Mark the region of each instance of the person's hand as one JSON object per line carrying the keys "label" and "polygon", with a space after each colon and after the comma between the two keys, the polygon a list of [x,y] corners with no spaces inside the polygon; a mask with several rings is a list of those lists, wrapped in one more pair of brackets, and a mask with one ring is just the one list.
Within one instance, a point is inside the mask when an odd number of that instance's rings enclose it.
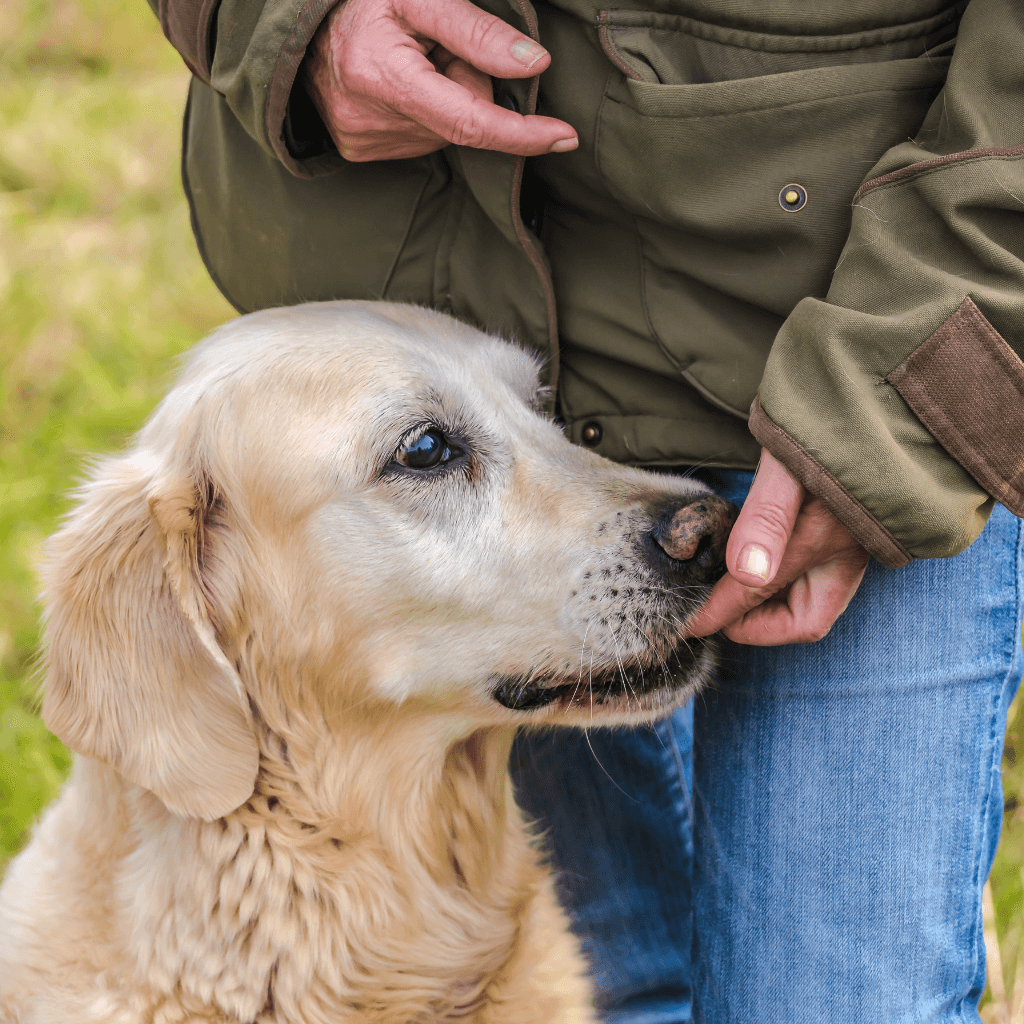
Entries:
{"label": "person's hand", "polygon": [[575,131],[563,121],[535,115],[521,116],[494,103],[490,76],[513,79],[535,76],[550,64],[550,56],[541,45],[466,0],[342,0],[327,16],[309,46],[304,66],[305,84],[340,154],[349,161],[371,161],[422,156],[452,143],[522,155],[569,151],[579,145]]}
{"label": "person's hand", "polygon": [[729,573],[716,584],[705,607],[686,624],[689,635],[704,636],[720,630],[734,642],[762,646],[815,641],[824,637],[848,605],[863,577],[870,555],[820,501],[809,493],[768,451],[763,449],[758,472],[728,542],[726,560]]}

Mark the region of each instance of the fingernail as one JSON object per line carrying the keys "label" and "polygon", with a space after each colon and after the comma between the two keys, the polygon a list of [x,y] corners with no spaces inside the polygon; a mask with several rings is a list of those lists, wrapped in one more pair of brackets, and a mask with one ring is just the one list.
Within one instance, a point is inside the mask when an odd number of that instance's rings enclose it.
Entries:
{"label": "fingernail", "polygon": [[557,153],[568,152],[574,150],[578,147],[578,138],[572,138],[568,139],[563,139],[556,142],[550,148],[549,152]]}
{"label": "fingernail", "polygon": [[763,581],[767,581],[770,568],[770,560],[768,551],[759,545],[752,544],[745,547],[740,553],[738,569]]}
{"label": "fingernail", "polygon": [[509,48],[513,57],[528,68],[532,67],[535,63],[547,54],[547,50],[535,41],[524,39],[519,39]]}

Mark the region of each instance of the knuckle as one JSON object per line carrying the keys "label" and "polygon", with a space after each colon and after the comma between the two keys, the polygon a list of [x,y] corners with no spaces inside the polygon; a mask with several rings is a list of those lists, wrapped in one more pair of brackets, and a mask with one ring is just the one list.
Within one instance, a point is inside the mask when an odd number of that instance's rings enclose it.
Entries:
{"label": "knuckle", "polygon": [[829,520],[833,518],[831,513],[827,507],[821,499],[815,495],[811,495],[803,504],[801,511],[804,516],[816,521],[820,520],[825,521]]}
{"label": "knuckle", "polygon": [[345,159],[351,162],[361,162],[378,159],[377,153],[380,148],[382,140],[378,133],[365,133],[359,130],[358,125],[349,124],[344,131],[334,133],[333,137],[340,153]]}
{"label": "knuckle", "polygon": [[458,145],[476,148],[480,148],[484,141],[484,134],[471,111],[463,115],[458,115],[452,123],[448,137],[450,141]]}
{"label": "knuckle", "polygon": [[774,505],[763,504],[751,513],[751,524],[756,529],[776,538],[785,538],[791,533],[791,520],[784,510]]}
{"label": "knuckle", "polygon": [[819,544],[824,543],[833,538],[839,539],[846,534],[846,530],[834,517],[827,507],[817,499],[813,499],[805,504],[801,511],[805,532]]}
{"label": "knuckle", "polygon": [[509,28],[506,24],[483,13],[475,19],[469,35],[469,44],[476,51],[492,50],[500,46],[502,37]]}
{"label": "knuckle", "polygon": [[800,640],[805,643],[815,643],[820,641],[827,637],[831,630],[833,624],[830,622],[808,624],[802,632]]}
{"label": "knuckle", "polygon": [[331,134],[336,146],[343,157],[348,160],[359,159],[359,154],[367,148],[369,139],[358,130],[358,126],[347,120],[340,126],[333,126]]}
{"label": "knuckle", "polygon": [[367,162],[376,159],[375,155],[370,149],[356,146],[342,148],[340,152],[343,158],[347,161],[352,163]]}
{"label": "knuckle", "polygon": [[355,59],[342,69],[339,76],[348,90],[353,94],[362,95],[372,95],[380,91],[380,75],[378,70],[372,62],[364,59]]}

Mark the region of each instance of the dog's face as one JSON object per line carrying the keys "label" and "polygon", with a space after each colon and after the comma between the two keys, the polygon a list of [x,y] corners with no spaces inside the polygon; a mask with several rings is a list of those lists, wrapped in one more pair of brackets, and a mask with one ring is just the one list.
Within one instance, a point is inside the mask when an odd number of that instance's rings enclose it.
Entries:
{"label": "dog's face", "polygon": [[[643,721],[680,703],[707,679],[713,664],[707,643],[684,641],[683,626],[719,574],[734,509],[694,482],[622,468],[570,444],[537,407],[537,363],[519,349],[423,309],[367,303],[327,303],[261,313],[234,321],[195,350],[181,379],[153,416],[126,457],[101,465],[69,523],[53,540],[47,574],[51,619],[47,717],[71,746],[110,762],[163,797],[170,784],[106,734],[89,692],[99,685],[107,713],[117,700],[145,702],[158,676],[157,712],[134,710],[129,717],[159,735],[200,731],[212,688],[216,741],[243,751],[251,691],[238,672],[256,650],[266,676],[296,681],[342,716],[346,704],[445,709],[463,723],[549,722],[588,725]],[[247,760],[218,807],[246,789],[255,765]],[[115,578],[127,582],[132,598],[99,599]],[[202,817],[218,809],[196,797]],[[188,722],[158,723],[185,710]],[[127,644],[114,658],[102,648]]]}

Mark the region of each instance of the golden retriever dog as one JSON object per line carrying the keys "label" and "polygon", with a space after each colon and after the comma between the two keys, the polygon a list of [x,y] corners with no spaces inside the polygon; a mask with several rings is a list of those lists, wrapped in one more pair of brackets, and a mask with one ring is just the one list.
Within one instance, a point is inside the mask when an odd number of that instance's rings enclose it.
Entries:
{"label": "golden retriever dog", "polygon": [[431,311],[396,305],[339,301],[262,312],[231,321],[193,351],[180,379],[123,455],[96,463],[65,523],[47,544],[43,575],[47,620],[44,720],[78,756],[73,776],[9,870],[0,895],[0,1019],[6,1024],[563,1024],[593,1020],[585,965],[553,893],[552,878],[514,801],[506,765],[514,732],[520,726],[645,723],[681,704],[710,676],[714,653],[706,642],[685,643],[683,624],[719,575],[734,508],[697,483],[618,466],[570,443],[538,406],[538,365],[526,352]]}

